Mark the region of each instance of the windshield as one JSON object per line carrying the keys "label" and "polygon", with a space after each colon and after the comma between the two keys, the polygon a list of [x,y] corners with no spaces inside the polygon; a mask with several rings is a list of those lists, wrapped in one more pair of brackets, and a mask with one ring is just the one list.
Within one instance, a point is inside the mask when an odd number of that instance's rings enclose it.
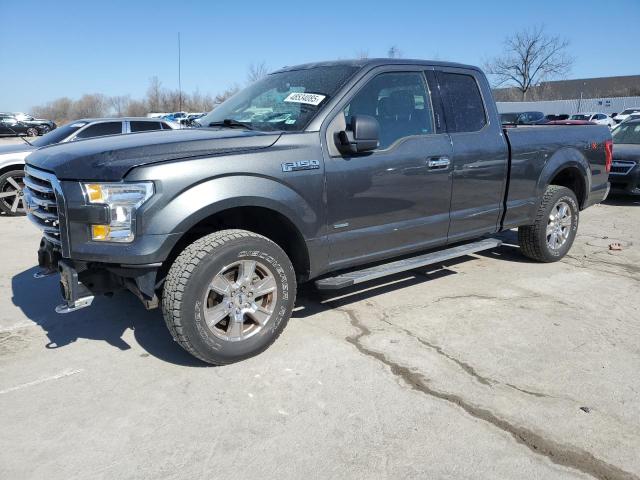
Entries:
{"label": "windshield", "polygon": [[36,139],[31,141],[31,144],[37,147],[42,147],[58,143],[62,141],[71,135],[75,132],[80,128],[87,124],[84,122],[75,122],[58,128]]}
{"label": "windshield", "polygon": [[632,123],[630,124],[621,124],[613,131],[612,136],[615,144],[640,144],[640,123]]}
{"label": "windshield", "polygon": [[589,115],[581,114],[576,114],[571,116],[571,120],[584,120],[588,121],[590,118],[590,116]]}
{"label": "windshield", "polygon": [[251,85],[224,102],[208,114],[196,121],[205,128],[214,123],[221,123],[226,120],[243,123],[252,129],[266,131],[302,131],[315,115],[358,69],[358,67],[339,65],[341,66],[323,66],[298,70],[287,71],[271,74]]}

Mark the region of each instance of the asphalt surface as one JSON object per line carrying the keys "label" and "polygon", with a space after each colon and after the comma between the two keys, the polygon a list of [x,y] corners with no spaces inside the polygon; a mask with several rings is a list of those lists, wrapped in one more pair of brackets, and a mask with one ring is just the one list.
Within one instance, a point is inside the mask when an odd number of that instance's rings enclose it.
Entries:
{"label": "asphalt surface", "polygon": [[[506,245],[488,253],[466,257],[429,270],[399,275],[342,292],[340,297],[321,297],[311,288],[302,288],[292,320],[279,340],[262,355],[229,367],[209,367],[192,358],[171,340],[158,311],[148,312],[128,293],[95,300],[93,307],[62,316],[52,310],[59,303],[57,278],[33,279],[39,234],[24,218],[0,218],[0,479],[158,479],[443,478],[468,479],[640,478],[640,200],[616,199],[582,212],[578,238],[568,257],[556,264],[534,264],[520,256],[512,231],[504,234]],[[621,242],[622,251],[609,251],[609,243]]]}

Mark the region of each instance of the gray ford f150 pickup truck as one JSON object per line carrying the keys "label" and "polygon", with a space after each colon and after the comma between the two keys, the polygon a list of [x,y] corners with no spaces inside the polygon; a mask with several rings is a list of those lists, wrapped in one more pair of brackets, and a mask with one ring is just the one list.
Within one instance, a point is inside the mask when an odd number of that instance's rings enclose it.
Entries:
{"label": "gray ford f150 pickup truck", "polygon": [[45,233],[38,254],[41,274],[60,273],[64,303],[56,309],[62,313],[88,306],[95,296],[126,288],[138,296],[147,308],[161,307],[173,339],[196,357],[213,364],[226,364],[255,355],[269,346],[283,330],[293,310],[297,283],[314,280],[318,289],[335,289],[500,245],[490,234],[517,227],[521,250],[526,256],[544,262],[557,261],[567,253],[575,237],[580,211],[606,198],[613,146],[607,126],[502,128],[486,77],[475,67],[440,62],[382,59],[317,63],[284,68],[249,86],[199,120],[202,128],[106,137],[44,148],[27,157],[25,184],[28,216]]}

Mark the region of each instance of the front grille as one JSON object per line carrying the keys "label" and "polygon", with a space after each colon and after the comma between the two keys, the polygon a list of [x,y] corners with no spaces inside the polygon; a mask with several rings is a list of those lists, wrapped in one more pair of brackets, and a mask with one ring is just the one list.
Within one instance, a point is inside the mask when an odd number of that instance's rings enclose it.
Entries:
{"label": "front grille", "polygon": [[28,206],[28,218],[39,228],[43,231],[44,237],[52,243],[58,246],[62,244],[60,224],[58,212],[58,201],[59,189],[54,188],[57,181],[53,175],[28,167],[25,170],[25,176],[24,180],[25,188],[26,202]]}
{"label": "front grille", "polygon": [[611,168],[610,173],[614,174],[623,175],[627,174],[635,167],[636,163],[632,161],[617,160],[613,160]]}

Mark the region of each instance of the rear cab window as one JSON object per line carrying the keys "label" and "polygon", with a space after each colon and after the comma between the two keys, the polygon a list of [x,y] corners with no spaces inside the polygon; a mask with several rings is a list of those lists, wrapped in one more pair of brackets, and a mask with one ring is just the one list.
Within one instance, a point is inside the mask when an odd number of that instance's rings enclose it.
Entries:
{"label": "rear cab window", "polygon": [[447,120],[448,131],[451,133],[474,132],[482,130],[487,123],[487,115],[482,97],[477,81],[473,75],[465,73],[438,72],[439,82],[445,108],[445,113]]}
{"label": "rear cab window", "polygon": [[161,130],[161,123],[156,121],[130,121],[130,131],[133,132],[152,131],[157,130]]}

